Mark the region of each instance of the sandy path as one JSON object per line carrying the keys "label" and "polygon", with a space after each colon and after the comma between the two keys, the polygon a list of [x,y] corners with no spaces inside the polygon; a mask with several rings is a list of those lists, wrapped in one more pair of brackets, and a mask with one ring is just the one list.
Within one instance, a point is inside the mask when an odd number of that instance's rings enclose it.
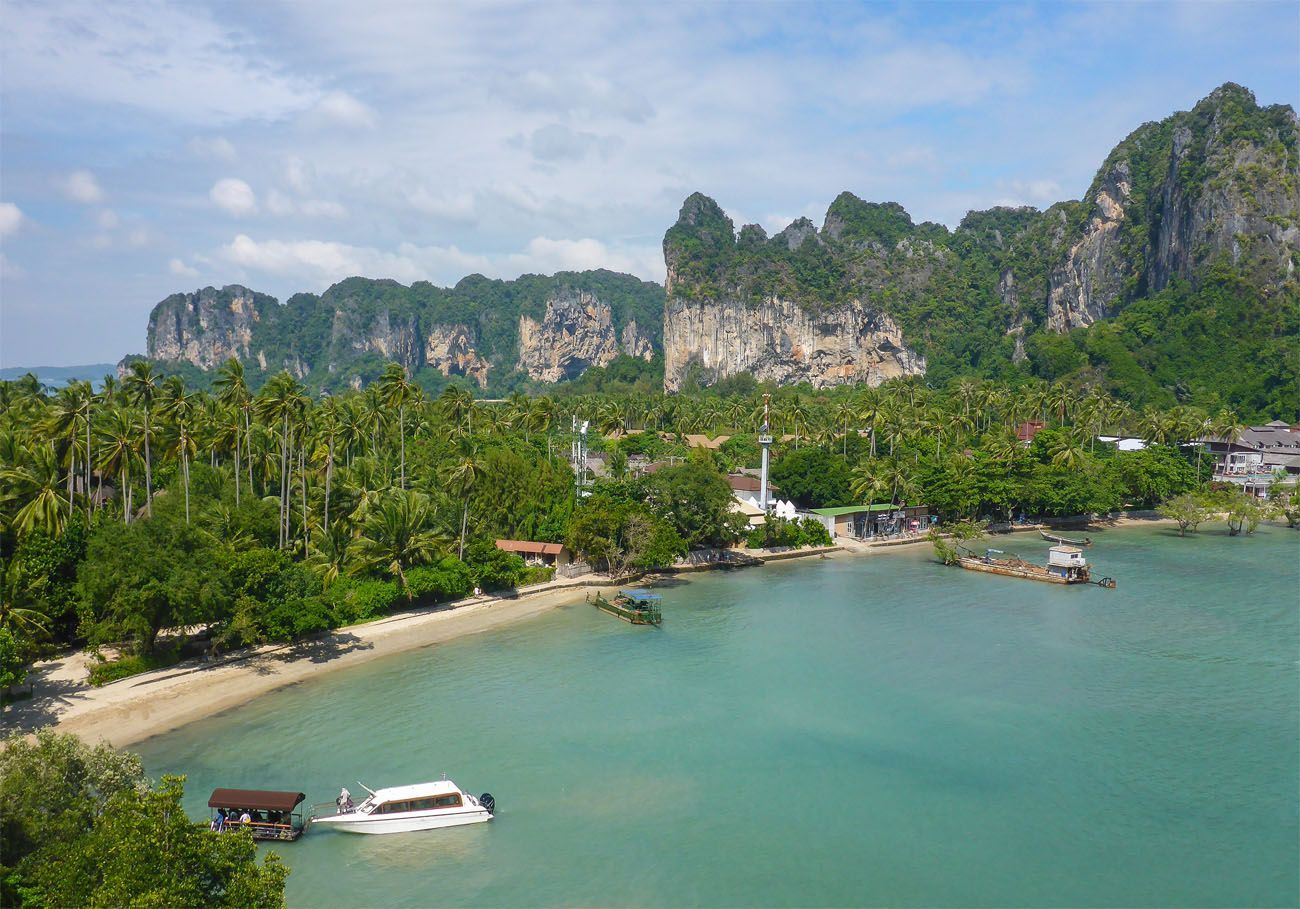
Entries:
{"label": "sandy path", "polygon": [[47,727],[74,733],[89,742],[105,741],[119,748],[240,705],[264,693],[320,674],[397,653],[437,644],[533,617],[554,607],[583,599],[585,588],[571,585],[552,587],[510,599],[483,597],[452,608],[393,616],[370,623],[340,629],[327,636],[298,644],[262,647],[232,656],[213,665],[191,662],[131,677],[96,689],[86,683],[88,657],[81,652],[36,666],[33,673],[35,696],[5,708],[4,730],[28,732]]}

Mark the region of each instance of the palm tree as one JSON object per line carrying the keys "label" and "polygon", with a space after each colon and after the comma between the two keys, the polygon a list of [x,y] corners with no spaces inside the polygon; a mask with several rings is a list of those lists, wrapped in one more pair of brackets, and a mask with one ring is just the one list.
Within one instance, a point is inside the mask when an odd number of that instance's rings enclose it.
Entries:
{"label": "palm tree", "polygon": [[459,493],[462,500],[462,513],[458,557],[463,559],[464,553],[468,510],[470,496],[481,474],[482,466],[477,443],[470,436],[463,436],[458,439],[456,456],[444,469],[444,478],[446,483]]}
{"label": "palm tree", "polygon": [[335,525],[324,528],[323,532],[315,536],[306,561],[309,568],[320,575],[324,586],[328,587],[342,574],[346,573],[351,565],[351,557],[354,551],[351,547],[352,539],[343,521],[338,521]]}
{"label": "palm tree", "polygon": [[66,518],[59,495],[62,478],[57,457],[52,443],[38,442],[30,448],[20,448],[18,462],[0,471],[0,504],[18,507],[10,525],[20,538],[34,531],[41,531],[50,536],[59,536],[64,529]]}
{"label": "palm tree", "polygon": [[129,411],[115,406],[100,425],[101,452],[98,466],[101,474],[108,473],[115,477],[119,485],[119,499],[122,506],[124,523],[130,523],[132,515],[132,493],[130,467],[135,451],[137,427]]}
{"label": "palm tree", "polygon": [[143,429],[143,446],[145,462],[146,509],[150,511],[152,500],[151,444],[152,427],[151,422],[153,406],[158,391],[159,377],[153,365],[147,360],[137,360],[130,364],[128,373],[123,382],[123,388],[126,394],[142,406],[144,418]]}
{"label": "palm tree", "polygon": [[472,432],[472,412],[474,403],[473,398],[469,391],[460,385],[448,385],[439,396],[438,403],[448,420],[457,431],[461,431],[461,423],[465,424],[464,431]]}
{"label": "palm tree", "polygon": [[263,388],[257,403],[260,414],[269,421],[279,422],[281,427],[280,508],[280,544],[282,548],[288,545],[290,513],[289,497],[291,492],[290,427],[291,417],[305,406],[305,398],[296,380],[285,370],[271,378]]}
{"label": "palm tree", "polygon": [[397,406],[398,412],[398,420],[400,443],[400,460],[399,487],[405,489],[405,412],[407,404],[413,400],[418,389],[410,381],[404,367],[397,363],[390,363],[385,369],[378,381],[379,393],[389,407]]}
{"label": "palm tree", "polygon": [[165,381],[161,410],[173,425],[174,437],[168,453],[177,458],[181,462],[185,496],[186,524],[190,523],[190,462],[196,451],[192,426],[195,414],[195,395],[185,393],[183,379],[178,376],[172,376]]}
{"label": "palm tree", "polygon": [[406,590],[406,568],[429,562],[446,550],[447,537],[431,527],[432,517],[429,499],[422,493],[401,489],[392,491],[381,500],[360,525],[357,538],[352,544],[355,557],[354,571],[381,570],[396,576],[402,591]]}
{"label": "palm tree", "polygon": [[1070,469],[1079,469],[1085,462],[1087,454],[1080,441],[1074,433],[1061,432],[1054,440],[1048,450],[1053,464]]}
{"label": "palm tree", "polygon": [[30,579],[24,562],[13,558],[0,563],[0,628],[30,640],[40,639],[48,632],[49,618],[39,608],[35,594],[47,582],[44,577]]}
{"label": "palm tree", "polygon": [[[237,420],[242,415],[244,428],[243,439],[246,444],[251,444],[251,433],[249,428],[251,396],[246,382],[243,363],[232,356],[219,367],[213,385],[219,402],[234,410]],[[239,505],[241,492],[241,450],[239,433],[236,432],[234,448],[235,460],[235,504]],[[250,472],[250,487],[252,481]]]}

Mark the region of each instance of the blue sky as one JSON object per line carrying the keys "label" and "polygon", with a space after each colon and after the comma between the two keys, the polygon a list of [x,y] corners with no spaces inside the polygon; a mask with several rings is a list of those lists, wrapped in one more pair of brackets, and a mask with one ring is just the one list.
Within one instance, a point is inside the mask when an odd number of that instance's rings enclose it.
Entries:
{"label": "blue sky", "polygon": [[828,203],[844,188],[872,201],[900,201],[916,219],[956,224],[968,209],[1079,198],[1109,149],[1141,123],[1189,107],[1225,80],[1251,87],[1260,102],[1300,105],[1300,3],[1168,4],[548,4],[392,2],[104,2],[100,0],[1,0],[0,13],[0,365],[55,365],[112,360],[144,349],[147,312],[169,292],[239,282],[281,298],[355,274],[449,284],[474,271],[497,277],[603,266],[662,279],[661,239],[686,195],[700,189],[735,217],[775,230],[802,214],[820,222]]}

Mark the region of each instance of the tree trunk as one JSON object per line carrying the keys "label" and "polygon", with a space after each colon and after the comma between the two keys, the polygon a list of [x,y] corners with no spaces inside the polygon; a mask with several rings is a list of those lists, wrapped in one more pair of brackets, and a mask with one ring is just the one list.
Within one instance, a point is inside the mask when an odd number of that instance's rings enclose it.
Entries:
{"label": "tree trunk", "polygon": [[404,431],[404,405],[399,407],[399,426],[400,448],[401,453],[400,458],[401,462],[400,473],[400,488],[405,490],[405,454]]}
{"label": "tree trunk", "polygon": [[151,515],[152,492],[151,469],[151,454],[150,439],[151,435],[150,412],[147,407],[145,410],[145,432],[144,436],[145,448],[146,490],[146,508]]}
{"label": "tree trunk", "polygon": [[190,481],[189,460],[187,451],[183,451],[182,455],[185,490],[185,498],[186,520],[187,526],[190,522]]}
{"label": "tree trunk", "polygon": [[238,509],[240,503],[241,483],[241,472],[242,468],[241,461],[240,441],[238,437],[238,429],[237,431],[236,445],[235,452],[235,461],[236,505]]}
{"label": "tree trunk", "polygon": [[302,509],[303,541],[304,547],[303,552],[304,558],[308,551],[310,534],[309,530],[306,474],[305,467],[305,443],[300,449],[299,459]]}
{"label": "tree trunk", "polygon": [[468,503],[468,495],[465,496],[463,507],[462,522],[459,545],[459,552],[458,556],[463,562],[465,537],[467,525]]}

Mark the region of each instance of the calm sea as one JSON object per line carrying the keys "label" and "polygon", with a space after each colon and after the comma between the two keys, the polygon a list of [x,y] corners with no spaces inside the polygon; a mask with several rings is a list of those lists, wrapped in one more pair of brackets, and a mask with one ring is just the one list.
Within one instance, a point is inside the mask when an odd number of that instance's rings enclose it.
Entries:
{"label": "calm sea", "polygon": [[[1118,578],[1118,589],[1066,588],[942,568],[924,551],[779,564],[664,586],[663,629],[634,628],[580,603],[506,629],[381,660],[261,697],[242,708],[149,741],[140,748],[150,773],[184,772],[192,816],[207,817],[206,797],[214,786],[302,789],[312,802],[331,801],[342,784],[354,791],[449,776],[470,791],[494,793],[500,813],[490,825],[370,838],[318,830],[278,850],[292,870],[287,890],[290,906],[1290,906],[1300,903],[1297,852],[1300,835],[1300,533],[1264,527],[1252,538],[1228,538],[1219,525],[1184,540],[1161,528],[1100,532],[1089,554],[1098,572]],[[1046,545],[1023,534],[998,544],[1035,561],[1044,557]]]}

